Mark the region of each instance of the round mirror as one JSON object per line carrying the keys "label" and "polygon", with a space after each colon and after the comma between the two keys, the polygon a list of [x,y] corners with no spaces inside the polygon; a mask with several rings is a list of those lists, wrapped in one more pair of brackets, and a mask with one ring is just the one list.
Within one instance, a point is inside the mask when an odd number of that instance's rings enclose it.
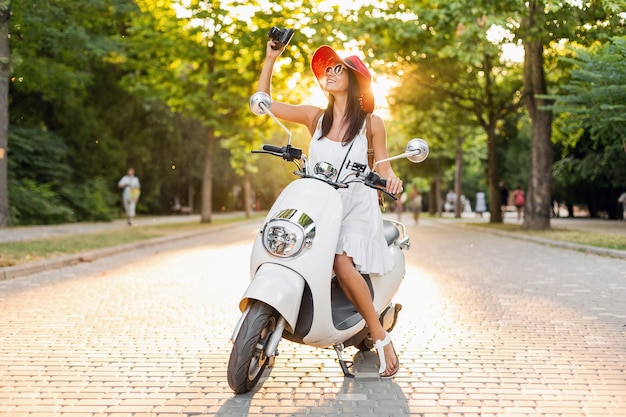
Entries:
{"label": "round mirror", "polygon": [[266,110],[270,108],[271,104],[271,99],[270,95],[264,92],[258,92],[251,96],[249,103],[250,108],[253,113],[260,116],[266,114]]}
{"label": "round mirror", "polygon": [[426,141],[420,138],[414,138],[409,141],[406,147],[405,153],[411,153],[407,157],[411,162],[418,163],[424,161],[427,157],[429,153],[429,149],[428,145]]}

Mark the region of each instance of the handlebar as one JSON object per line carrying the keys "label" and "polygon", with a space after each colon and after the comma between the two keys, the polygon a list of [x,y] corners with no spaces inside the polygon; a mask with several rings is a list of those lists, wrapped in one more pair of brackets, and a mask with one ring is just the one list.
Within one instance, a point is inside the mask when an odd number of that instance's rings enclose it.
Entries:
{"label": "handlebar", "polygon": [[277,146],[268,144],[264,144],[262,147],[262,150],[252,150],[252,153],[266,153],[281,157],[285,160],[290,161],[298,160],[302,159],[302,150],[298,148],[292,147],[291,145],[287,145],[282,147]]}
{"label": "handlebar", "polygon": [[[302,160],[302,150],[288,145],[281,147],[269,144],[263,144],[261,150],[252,150],[252,153],[265,153],[280,157],[287,161]],[[379,174],[373,171],[368,172],[364,177],[360,175],[365,171],[366,166],[362,164],[354,175],[363,178],[362,181],[365,185],[376,190],[384,193],[394,200],[398,200],[396,196],[386,190],[387,180],[380,177]],[[331,181],[328,177],[323,180],[335,188],[347,188],[348,184],[343,182]],[[312,178],[321,179],[314,175],[309,175],[304,172],[294,172],[299,176],[307,178]]]}
{"label": "handlebar", "polygon": [[274,145],[264,144],[262,147],[263,150],[266,151],[273,153],[281,153],[282,155],[282,148]]}
{"label": "handlebar", "polygon": [[364,184],[378,191],[380,191],[387,195],[394,200],[398,200],[396,196],[386,190],[387,180],[382,178],[374,171],[370,171],[364,180]]}

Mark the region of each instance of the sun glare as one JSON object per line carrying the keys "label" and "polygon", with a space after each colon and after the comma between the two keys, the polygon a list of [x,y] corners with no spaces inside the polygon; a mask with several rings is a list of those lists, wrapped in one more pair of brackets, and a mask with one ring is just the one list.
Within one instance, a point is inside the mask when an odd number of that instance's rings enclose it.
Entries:
{"label": "sun glare", "polygon": [[515,37],[511,31],[499,25],[492,25],[487,32],[487,40],[495,45],[500,45],[502,52],[502,60],[511,62],[520,63],[524,61],[524,50],[522,46],[513,42]]}

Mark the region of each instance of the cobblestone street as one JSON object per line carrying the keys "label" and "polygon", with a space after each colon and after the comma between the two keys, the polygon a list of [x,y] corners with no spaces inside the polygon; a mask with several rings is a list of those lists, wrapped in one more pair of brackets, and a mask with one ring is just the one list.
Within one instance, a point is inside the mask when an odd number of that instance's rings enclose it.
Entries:
{"label": "cobblestone street", "polygon": [[396,300],[405,306],[392,336],[403,367],[393,381],[375,378],[376,356],[348,349],[349,356],[355,355],[356,379],[343,379],[334,351],[318,350],[283,341],[275,366],[256,391],[235,397],[226,381],[226,366],[231,349],[230,336],[239,315],[237,305],[249,279],[248,258],[256,227],[245,224],[169,244],[129,252],[83,264],[0,282],[0,415],[5,416],[235,416],[389,416],[470,417],[507,416],[626,417],[626,261],[425,221],[409,228],[413,245],[407,253],[407,275]]}

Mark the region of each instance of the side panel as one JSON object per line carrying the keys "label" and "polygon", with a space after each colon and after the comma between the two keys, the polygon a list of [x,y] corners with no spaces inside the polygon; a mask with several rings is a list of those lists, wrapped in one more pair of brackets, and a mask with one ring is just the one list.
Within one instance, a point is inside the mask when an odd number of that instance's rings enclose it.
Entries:
{"label": "side panel", "polygon": [[391,245],[390,250],[395,265],[393,270],[384,275],[370,275],[375,296],[374,301],[374,307],[379,315],[388,305],[397,293],[404,278],[406,269],[404,255],[400,249],[395,245]]}

